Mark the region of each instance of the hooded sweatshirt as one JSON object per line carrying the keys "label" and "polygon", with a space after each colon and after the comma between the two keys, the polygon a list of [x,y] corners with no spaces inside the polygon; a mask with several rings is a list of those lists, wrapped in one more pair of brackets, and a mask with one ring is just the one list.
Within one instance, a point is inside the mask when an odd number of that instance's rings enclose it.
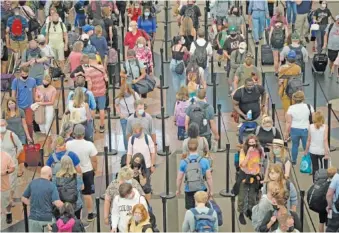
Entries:
{"label": "hooded sweatshirt", "polygon": [[63,216],[59,218],[57,222],[52,225],[52,232],[85,232],[85,230],[80,220],[79,220],[75,218],[69,218],[65,216]]}
{"label": "hooded sweatshirt", "polygon": [[133,199],[123,198],[119,196],[115,196],[112,207],[111,215],[112,229],[119,229],[119,232],[128,232],[127,226],[128,226],[129,221],[132,216],[132,210],[134,206],[134,205],[139,204],[139,203],[144,205],[147,211],[148,209],[147,203],[144,197],[140,195],[137,189],[133,188],[134,195]]}
{"label": "hooded sweatshirt", "polygon": [[255,205],[252,209],[252,224],[256,231],[259,232],[258,226],[259,228],[265,216],[269,211],[273,211],[274,210],[271,202],[268,198],[266,194],[264,194],[257,205]]}

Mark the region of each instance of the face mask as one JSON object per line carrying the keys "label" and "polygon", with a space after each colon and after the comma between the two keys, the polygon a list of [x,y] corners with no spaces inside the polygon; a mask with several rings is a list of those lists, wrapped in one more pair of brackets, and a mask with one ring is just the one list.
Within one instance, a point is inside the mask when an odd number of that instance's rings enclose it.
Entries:
{"label": "face mask", "polygon": [[133,30],[131,26],[128,28],[129,32],[132,32]]}
{"label": "face mask", "polygon": [[277,205],[273,205],[273,209],[275,210],[279,210],[278,206]]}
{"label": "face mask", "polygon": [[128,180],[126,180],[125,183],[132,184],[132,179]]}
{"label": "face mask", "polygon": [[325,3],[324,2],[321,6],[322,8],[326,8],[327,4]]}
{"label": "face mask", "polygon": [[185,44],[185,39],[181,39],[181,44]]}
{"label": "face mask", "polygon": [[140,222],[141,220],[141,216],[139,215],[134,215],[133,217],[136,222]]}
{"label": "face mask", "polygon": [[29,76],[22,76],[21,75],[22,79],[26,80],[28,77]]}
{"label": "face mask", "polygon": [[280,155],[281,150],[279,149],[273,149],[273,151],[274,155],[278,155],[276,156]]}
{"label": "face mask", "polygon": [[7,107],[11,110],[14,110],[16,106],[15,104],[12,104]]}
{"label": "face mask", "polygon": [[133,167],[139,169],[141,165],[139,163],[133,162]]}
{"label": "face mask", "polygon": [[293,232],[294,230],[294,226],[292,226],[288,228],[287,231],[288,232]]}
{"label": "face mask", "polygon": [[44,88],[46,88],[51,84],[43,84]]}
{"label": "face mask", "polygon": [[58,24],[59,21],[53,21],[53,24],[56,24],[54,25]]}
{"label": "face mask", "polygon": [[253,87],[246,87],[245,89],[248,93],[252,93]]}
{"label": "face mask", "polygon": [[137,46],[139,47],[137,48],[143,48],[144,46],[144,45],[139,43]]}
{"label": "face mask", "polygon": [[271,129],[271,127],[262,127],[264,131],[270,131]]}
{"label": "face mask", "polygon": [[255,145],[249,145],[249,147],[255,148],[257,146]]}
{"label": "face mask", "polygon": [[84,47],[86,47],[87,46],[89,41],[88,40],[84,40],[83,43],[84,43]]}
{"label": "face mask", "polygon": [[239,12],[237,11],[233,11],[233,15],[238,16],[239,16]]}
{"label": "face mask", "polygon": [[142,132],[134,134],[135,137],[139,138],[141,136]]}
{"label": "face mask", "polygon": [[236,34],[231,34],[230,37],[232,38],[234,38],[238,35]]}
{"label": "face mask", "polygon": [[138,113],[140,116],[144,114],[144,109],[140,109],[139,108]]}
{"label": "face mask", "polygon": [[239,53],[242,54],[247,50],[244,49],[240,49],[239,47]]}
{"label": "face mask", "polygon": [[6,127],[5,126],[1,126],[0,129],[0,133],[5,133],[6,131]]}
{"label": "face mask", "polygon": [[132,95],[129,93],[124,93],[124,97],[126,97],[126,98]]}
{"label": "face mask", "polygon": [[44,44],[45,46],[45,42],[39,42],[39,45],[43,46]]}
{"label": "face mask", "polygon": [[145,12],[144,14],[147,18],[150,14],[150,12]]}

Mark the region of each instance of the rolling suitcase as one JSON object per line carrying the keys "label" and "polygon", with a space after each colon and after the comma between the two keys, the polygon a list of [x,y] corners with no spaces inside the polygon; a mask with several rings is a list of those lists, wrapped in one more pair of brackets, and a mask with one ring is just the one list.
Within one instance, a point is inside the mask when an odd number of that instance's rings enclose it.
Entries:
{"label": "rolling suitcase", "polygon": [[39,144],[26,144],[25,146],[24,144],[25,156],[25,161],[24,163],[25,167],[34,167],[39,166],[41,165],[40,160],[40,149],[41,145]]}
{"label": "rolling suitcase", "polygon": [[271,47],[268,42],[268,34],[267,30],[264,31],[265,35],[264,36],[265,40],[264,42],[265,44],[261,46],[261,64],[264,65],[274,65],[274,61],[273,52]]}
{"label": "rolling suitcase", "polygon": [[328,62],[328,56],[325,54],[321,53],[319,54],[315,54],[312,61],[313,65],[313,66],[315,70],[314,71],[312,67],[312,71],[323,72],[325,72]]}

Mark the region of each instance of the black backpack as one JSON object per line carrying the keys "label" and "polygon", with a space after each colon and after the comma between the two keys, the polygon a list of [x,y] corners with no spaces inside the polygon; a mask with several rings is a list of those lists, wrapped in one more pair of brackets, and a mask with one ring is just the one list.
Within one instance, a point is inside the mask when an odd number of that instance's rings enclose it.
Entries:
{"label": "black backpack", "polygon": [[284,47],[285,37],[284,31],[283,28],[279,27],[274,27],[272,34],[271,40],[271,44],[273,48],[275,48],[280,49]]}
{"label": "black backpack", "polygon": [[289,47],[291,51],[292,50],[295,51],[296,55],[296,64],[298,64],[302,69],[303,70],[305,64],[304,63],[302,49],[302,45],[301,45],[298,47],[294,47],[290,45]]}
{"label": "black backpack", "polygon": [[208,60],[208,57],[206,49],[208,45],[208,41],[206,41],[204,46],[199,46],[197,42],[195,41],[194,43],[196,48],[193,55],[194,59],[199,67],[206,69]]}
{"label": "black backpack", "polygon": [[307,202],[309,206],[310,209],[318,213],[322,213],[326,212],[326,208],[327,204],[326,196],[330,183],[327,179],[327,174],[326,177],[322,177],[317,180],[310,188],[307,192]]}
{"label": "black backpack", "polygon": [[78,198],[77,181],[77,174],[73,174],[75,175],[72,177],[56,177],[56,184],[60,199],[63,202],[68,202],[74,204],[76,204]]}
{"label": "black backpack", "polygon": [[192,111],[190,115],[189,114],[190,120],[190,124],[193,122],[199,125],[199,131],[200,135],[202,135],[206,133],[208,129],[208,125],[209,123],[208,121],[206,125],[204,125],[204,121],[207,121],[206,116],[206,111],[208,106],[209,106],[208,104],[204,104],[204,106],[200,106],[202,105],[196,102],[192,106]]}

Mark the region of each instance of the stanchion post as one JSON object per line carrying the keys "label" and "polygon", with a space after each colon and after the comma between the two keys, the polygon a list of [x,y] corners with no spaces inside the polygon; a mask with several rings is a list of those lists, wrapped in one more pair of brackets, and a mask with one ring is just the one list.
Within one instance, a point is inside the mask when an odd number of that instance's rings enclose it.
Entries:
{"label": "stanchion post", "polygon": [[[164,101],[163,90],[162,86],[164,81],[163,82],[163,77],[164,76],[160,75],[160,83],[161,83],[159,87],[160,91],[161,108],[164,107]],[[164,117],[165,119],[169,118],[169,115],[165,113],[164,114],[163,116],[161,112],[160,114],[156,115],[157,120],[158,119],[162,119]]]}
{"label": "stanchion post", "polygon": [[317,81],[316,76],[317,72],[314,72],[313,75],[314,91],[314,97],[313,101],[314,103],[313,102],[314,111],[316,111],[317,101]]}
{"label": "stanchion post", "polygon": [[62,105],[63,113],[65,113],[66,109],[65,101],[65,97],[64,82],[64,74],[63,74],[60,76],[61,80],[61,89]]}
{"label": "stanchion post", "polygon": [[164,63],[165,63],[164,58],[164,53],[163,55],[164,51],[163,48],[160,48],[160,52],[161,64],[161,71],[162,79],[160,79],[160,87],[158,85],[158,88],[163,87],[161,88],[163,89],[167,89],[170,87],[166,86],[165,87],[164,77],[165,79]]}
{"label": "stanchion post", "polygon": [[275,114],[276,110],[276,106],[275,103],[272,103],[272,116],[273,126],[275,126],[276,121]]}
{"label": "stanchion post", "polygon": [[328,103],[328,145],[331,151],[332,151],[331,148],[331,121],[332,107],[332,103]]}
{"label": "stanchion post", "polygon": [[59,110],[57,107],[55,110],[56,127],[56,134],[59,135]]}
{"label": "stanchion post", "polygon": [[226,197],[231,197],[233,194],[230,193],[230,181],[229,183],[230,177],[230,157],[229,159],[230,153],[230,145],[228,142],[226,145],[226,177],[226,189],[221,190],[219,193],[221,196]]}
{"label": "stanchion post", "polygon": [[[121,86],[121,79],[120,74],[121,70],[120,63],[121,65],[120,50],[118,47],[117,51],[118,57],[118,62],[117,67],[118,65],[118,70],[117,74],[116,74],[119,79],[118,78],[119,82],[119,86],[117,87],[115,83],[113,87],[119,89]],[[123,50],[123,54],[124,52],[124,46],[122,46]]]}
{"label": "stanchion post", "polygon": [[235,197],[232,193],[231,200],[232,216],[232,232],[236,232],[235,225]]}
{"label": "stanchion post", "polygon": [[304,226],[304,204],[305,192],[304,190],[300,190],[300,216],[301,228],[301,232],[303,232]]}
{"label": "stanchion post", "polygon": [[265,89],[266,79],[266,74],[264,71],[262,74],[262,85]]}
{"label": "stanchion post", "polygon": [[221,148],[221,104],[216,105],[218,106],[218,135],[219,133],[218,147],[217,152],[223,152],[226,150],[223,148]]}
{"label": "stanchion post", "polygon": [[208,86],[213,86],[214,84],[213,80],[214,68],[214,59],[213,54],[210,61],[211,66],[211,70],[210,81],[209,83],[206,79],[205,81],[206,81]]}
{"label": "stanchion post", "polygon": [[112,131],[111,120],[111,111],[110,107],[108,107],[106,108],[107,114],[107,118],[108,134],[108,146],[109,154],[112,155],[116,155],[117,153],[117,151],[113,149],[112,148],[112,134],[111,129]]}
{"label": "stanchion post", "polygon": [[108,81],[109,85],[113,85],[113,76],[116,74],[113,72],[115,67],[114,68],[114,64],[108,63],[110,64],[107,64],[108,75],[109,83]]}
{"label": "stanchion post", "polygon": [[97,224],[97,232],[101,232],[100,221],[100,198],[98,197],[96,197],[96,205],[97,219],[96,218]]}
{"label": "stanchion post", "polygon": [[246,23],[246,44],[247,44],[246,48],[247,52],[248,50],[249,45],[248,47],[249,40],[249,35],[248,37],[249,33],[249,25],[250,24]]}
{"label": "stanchion post", "polygon": [[23,204],[24,218],[24,220],[25,232],[29,232],[29,225],[28,216],[27,205],[25,203],[21,203]]}
{"label": "stanchion post", "polygon": [[[208,41],[208,16],[207,7],[206,5],[204,8],[204,24],[205,36],[205,40]],[[207,1],[206,0],[206,4],[207,6]]]}
{"label": "stanchion post", "polygon": [[168,20],[169,22],[168,17],[168,1],[165,1],[164,12],[165,10],[165,21],[164,25],[165,35],[165,60],[168,61]]}
{"label": "stanchion post", "polygon": [[44,165],[44,149],[42,148],[41,147],[39,153],[40,151],[40,166],[43,167]]}
{"label": "stanchion post", "polygon": [[258,62],[258,45],[255,45],[255,65],[257,68]]}
{"label": "stanchion post", "polygon": [[[123,42],[124,40],[125,34],[124,36],[125,30],[124,32],[125,28],[123,27],[121,27],[121,31],[122,39],[121,41]],[[125,61],[125,47],[123,43],[122,44],[122,49],[123,57],[123,61]],[[120,53],[117,55],[120,56]],[[127,18],[128,20],[128,17]],[[119,63],[120,65],[120,62]]]}
{"label": "stanchion post", "polygon": [[[113,84],[112,93],[112,98],[113,104],[112,102],[113,110],[113,114],[112,118],[115,119],[119,119],[119,115],[118,117],[116,113],[115,103],[115,99],[116,95],[115,88],[116,78],[114,74],[113,78],[114,86]],[[106,101],[108,101],[107,99]]]}
{"label": "stanchion post", "polygon": [[217,88],[215,87],[217,86],[216,83],[216,74],[212,73],[211,76],[212,74],[213,88],[213,104],[214,112],[215,116],[217,114],[216,97]]}
{"label": "stanchion post", "polygon": [[109,185],[109,173],[108,158],[108,149],[106,145],[104,148],[104,153],[105,159],[104,157],[105,163],[105,179],[106,189]]}
{"label": "stanchion post", "polygon": [[305,62],[302,67],[302,81],[304,85],[305,83],[305,64],[306,66]]}
{"label": "stanchion post", "polygon": [[165,122],[165,110],[163,105],[161,108],[161,116],[162,132],[162,151],[159,151],[157,152],[159,156],[166,156],[166,153],[170,153],[170,151],[166,152],[166,139]]}

